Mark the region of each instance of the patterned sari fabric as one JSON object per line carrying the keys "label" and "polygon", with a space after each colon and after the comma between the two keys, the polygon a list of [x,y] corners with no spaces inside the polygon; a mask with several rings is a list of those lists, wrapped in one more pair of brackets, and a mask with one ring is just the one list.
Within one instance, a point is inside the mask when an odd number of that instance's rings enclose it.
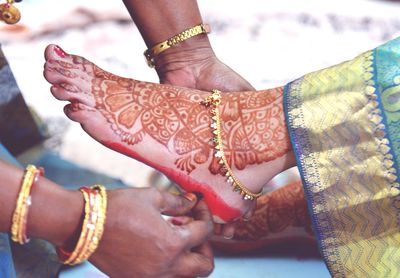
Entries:
{"label": "patterned sari fabric", "polygon": [[318,240],[320,251],[333,277],[400,277],[400,232],[399,228],[400,192],[398,173],[399,169],[400,141],[400,37],[349,61],[305,76],[288,84],[285,88],[285,111],[291,139],[301,174],[315,233]]}

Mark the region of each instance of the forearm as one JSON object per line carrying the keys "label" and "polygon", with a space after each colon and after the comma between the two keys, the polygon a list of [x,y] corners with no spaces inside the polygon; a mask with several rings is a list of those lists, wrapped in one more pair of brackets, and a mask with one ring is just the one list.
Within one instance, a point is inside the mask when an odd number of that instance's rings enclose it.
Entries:
{"label": "forearm", "polygon": [[150,47],[171,37],[189,28],[202,22],[201,15],[196,1],[192,0],[176,0],[172,1],[166,0],[148,0],[144,1],[132,0],[123,0],[123,1],[140,32],[147,46]]}
{"label": "forearm", "polygon": [[[80,229],[83,206],[83,201],[80,193],[66,190],[43,177],[41,177],[32,189],[32,204],[29,209],[27,225],[27,233],[28,237],[41,238],[47,240],[56,245],[63,245],[73,239]],[[0,160],[0,231],[5,232],[10,232],[12,217],[20,187],[21,182],[23,175],[23,170],[4,162]]]}

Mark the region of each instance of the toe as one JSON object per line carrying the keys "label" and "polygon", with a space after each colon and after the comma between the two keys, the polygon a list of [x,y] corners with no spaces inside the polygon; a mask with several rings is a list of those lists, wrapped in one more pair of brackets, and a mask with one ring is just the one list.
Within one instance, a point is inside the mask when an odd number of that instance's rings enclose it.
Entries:
{"label": "toe", "polygon": [[117,142],[120,138],[109,126],[107,120],[101,113],[99,110],[78,102],[74,102],[69,104],[64,107],[64,112],[69,119],[76,122],[80,123],[84,131],[96,140],[102,143],[110,141],[111,142]]}
{"label": "toe", "polygon": [[45,63],[43,75],[48,82],[52,84],[67,83],[67,82],[72,83],[73,81],[64,74],[61,73],[62,69],[59,68],[54,60],[50,60]]}
{"label": "toe", "polygon": [[89,95],[91,94],[81,91],[79,87],[66,83],[60,83],[60,84],[52,86],[50,90],[54,97],[59,100],[65,101],[69,101],[75,103],[81,103],[89,107],[94,107],[95,103],[94,99]]}
{"label": "toe", "polygon": [[94,115],[91,114],[98,112],[95,109],[84,104],[79,102],[72,102],[64,107],[64,113],[65,113],[67,117],[73,121],[78,122],[82,124],[85,124],[85,122],[90,121],[90,117]]}
{"label": "toe", "polygon": [[62,58],[66,58],[68,55],[65,51],[58,46],[53,44],[51,44],[47,46],[45,50],[45,57],[46,61],[50,60],[54,60]]}

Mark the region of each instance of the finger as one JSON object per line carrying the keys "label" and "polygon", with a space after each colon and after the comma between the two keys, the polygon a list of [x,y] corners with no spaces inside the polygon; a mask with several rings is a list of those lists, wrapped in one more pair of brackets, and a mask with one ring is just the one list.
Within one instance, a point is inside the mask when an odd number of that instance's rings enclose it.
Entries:
{"label": "finger", "polygon": [[193,248],[192,251],[203,255],[207,257],[212,259],[214,257],[213,252],[213,250],[210,243],[208,242],[206,242],[198,246]]}
{"label": "finger", "polygon": [[199,201],[193,209],[192,212],[193,218],[196,220],[200,220],[208,222],[212,222],[212,216],[205,202],[203,201]]}
{"label": "finger", "polygon": [[242,219],[245,221],[249,221],[250,219],[254,214],[256,208],[256,204],[258,203],[254,202],[253,203],[247,212],[243,215]]}
{"label": "finger", "polygon": [[222,229],[223,225],[222,224],[214,223],[214,235],[220,236],[222,233]]}
{"label": "finger", "polygon": [[172,217],[169,219],[167,220],[172,224],[178,226],[184,225],[194,220],[192,219],[194,218],[187,216],[175,216],[177,217]]}
{"label": "finger", "polygon": [[197,201],[196,196],[192,193],[186,193],[182,195],[176,195],[166,192],[160,192],[161,197],[157,205],[159,206],[160,212],[164,214],[173,216],[178,215],[184,215],[190,212],[191,209],[195,206]]}
{"label": "finger", "polygon": [[230,223],[223,225],[222,230],[222,234],[225,239],[232,239],[234,237],[236,225],[237,225],[237,222],[232,222],[234,223]]}
{"label": "finger", "polygon": [[209,276],[212,272],[214,268],[214,261],[213,256],[209,257],[199,253],[190,252],[192,253],[187,253],[179,259],[178,259],[177,263],[175,267],[177,276],[192,277],[204,277]]}
{"label": "finger", "polygon": [[183,245],[190,249],[194,247],[202,244],[211,236],[213,229],[212,222],[201,221],[199,220],[195,220],[184,225],[178,226],[174,226],[180,235]]}
{"label": "finger", "polygon": [[178,230],[181,234],[182,239],[184,243],[188,248],[192,248],[196,246],[200,245],[206,241],[208,237],[212,234],[213,230],[213,226],[212,217],[205,203],[201,200],[192,211],[194,221],[192,221],[184,225],[180,226]]}

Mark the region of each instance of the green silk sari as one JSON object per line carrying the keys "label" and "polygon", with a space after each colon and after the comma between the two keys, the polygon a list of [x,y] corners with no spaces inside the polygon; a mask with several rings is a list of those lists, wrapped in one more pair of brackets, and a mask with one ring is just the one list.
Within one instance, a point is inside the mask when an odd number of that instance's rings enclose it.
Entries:
{"label": "green silk sari", "polygon": [[318,241],[321,253],[333,277],[400,277],[400,234],[399,230],[400,192],[399,180],[400,130],[400,38],[397,38],[352,60],[305,76],[286,85],[285,90],[285,112],[290,135],[298,166],[301,174],[315,233]]}

